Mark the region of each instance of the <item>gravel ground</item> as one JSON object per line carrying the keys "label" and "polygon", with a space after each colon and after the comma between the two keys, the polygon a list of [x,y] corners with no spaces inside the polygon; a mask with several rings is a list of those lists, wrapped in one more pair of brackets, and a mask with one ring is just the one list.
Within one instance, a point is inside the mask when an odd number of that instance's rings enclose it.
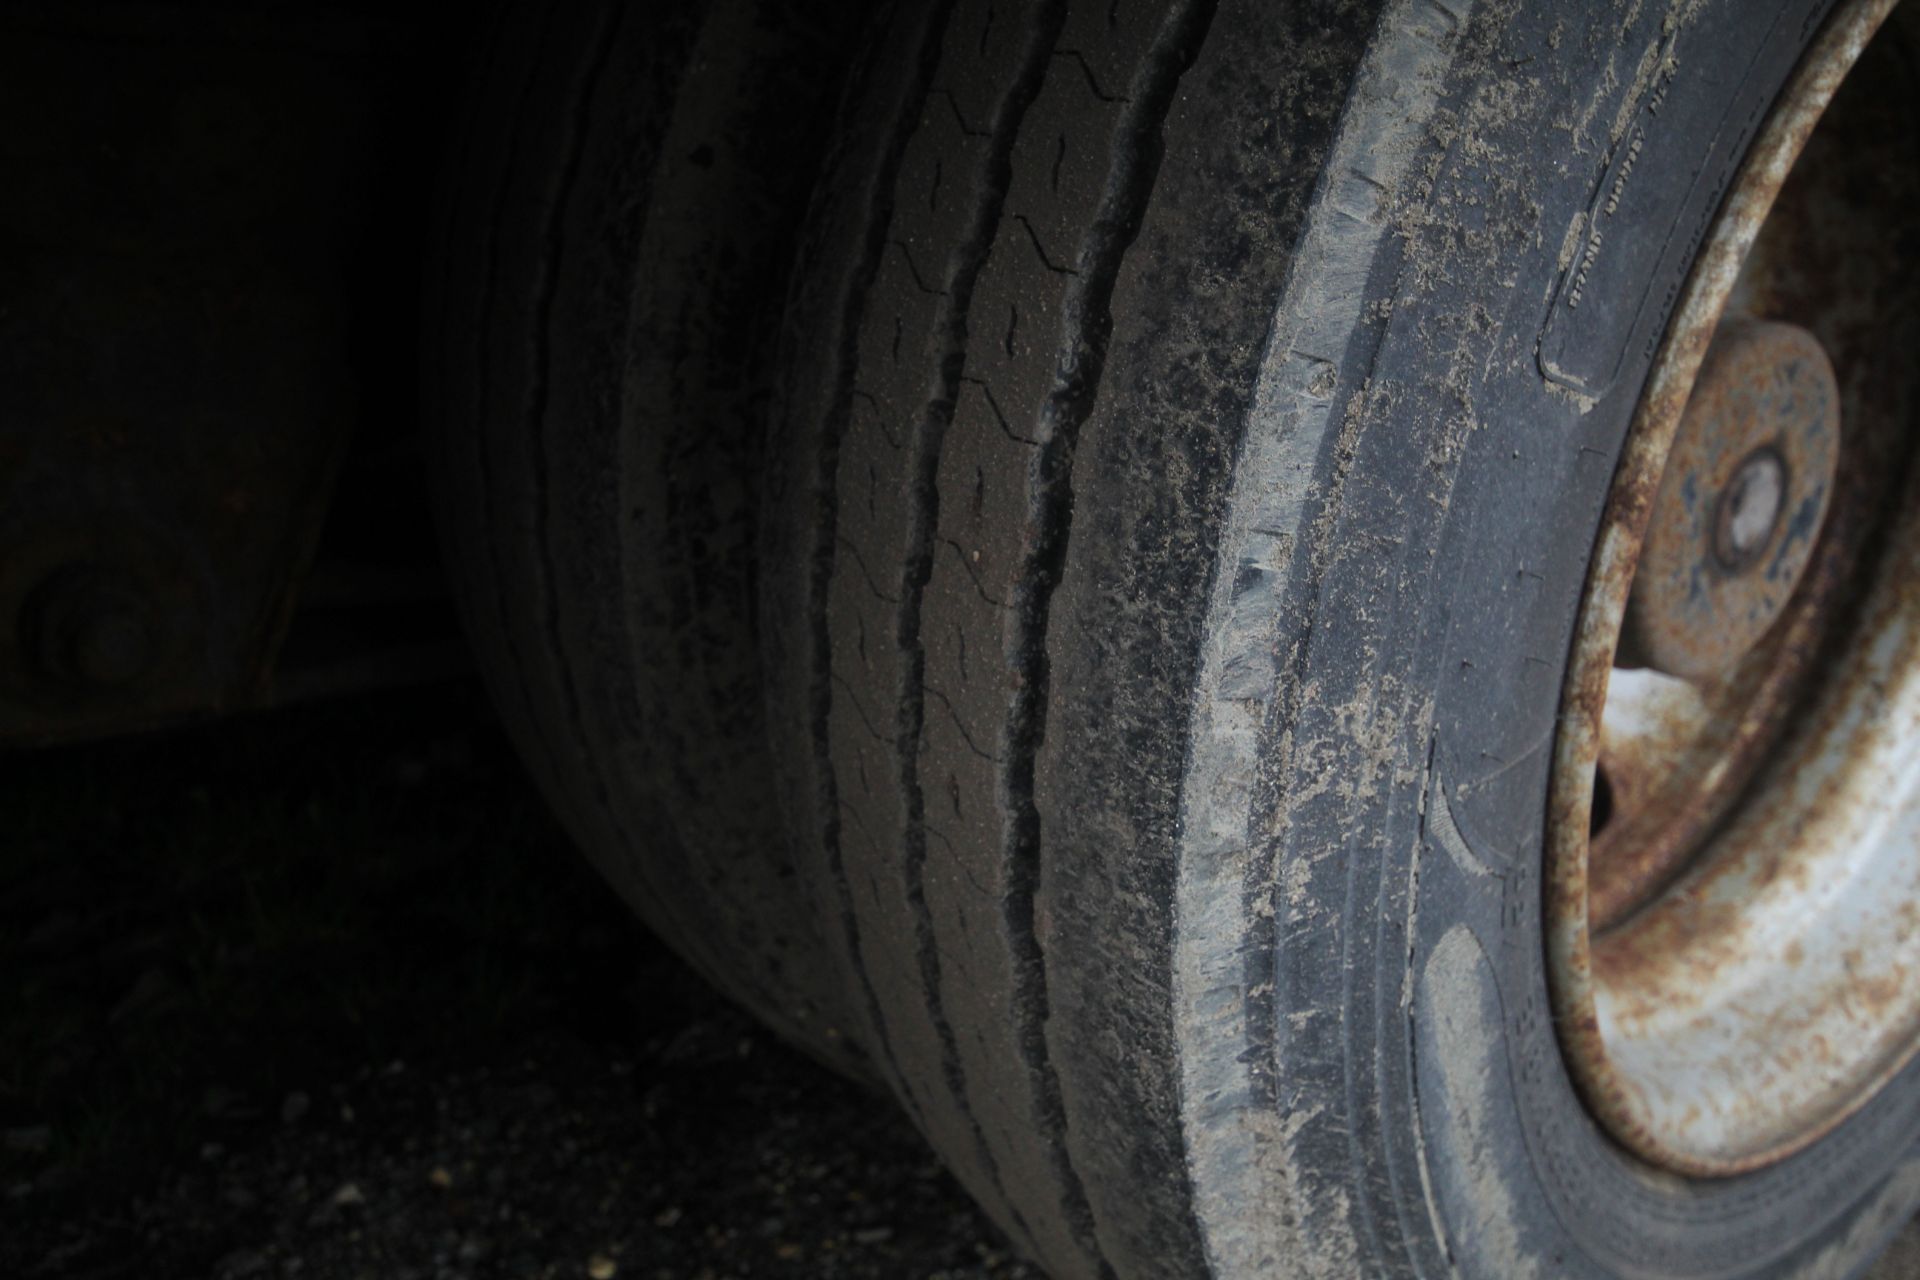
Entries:
{"label": "gravel ground", "polygon": [[7,759],[0,790],[12,837],[0,854],[0,947],[17,979],[0,1014],[0,1275],[30,1277],[643,1277],[1030,1277],[895,1109],[784,1046],[712,993],[643,931],[565,846],[472,689],[453,689],[302,711],[151,739]]}
{"label": "gravel ground", "polygon": [[209,1140],[115,1210],[45,1221],[11,1274],[80,1276],[543,1277],[901,1276],[1008,1277],[1032,1274],[1012,1259],[908,1129],[850,1097],[725,1013],[692,1023],[657,1054],[631,1062],[597,1053],[563,1036],[547,1036],[494,1063],[428,1073],[394,1063],[313,1095],[295,1091],[256,1123],[226,1126],[227,1142]]}
{"label": "gravel ground", "polygon": [[[574,857],[522,777],[474,689],[452,686],[126,742],[7,758],[0,783],[10,836],[0,852],[0,949],[13,976],[0,1025],[0,1275],[25,1277],[414,1278],[1031,1277],[893,1108],[782,1045],[715,996],[643,932]],[[1872,1278],[1920,1277],[1920,1236],[1910,1229]]]}

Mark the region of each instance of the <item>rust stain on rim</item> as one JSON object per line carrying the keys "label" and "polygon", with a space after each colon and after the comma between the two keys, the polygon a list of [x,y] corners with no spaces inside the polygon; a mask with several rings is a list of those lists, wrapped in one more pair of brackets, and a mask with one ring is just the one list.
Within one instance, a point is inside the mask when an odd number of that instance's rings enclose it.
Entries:
{"label": "rust stain on rim", "polygon": [[1833,482],[1833,497],[1798,584],[1763,639],[1730,668],[1654,705],[1654,723],[1635,735],[1610,733],[1609,722],[1627,673],[1610,672],[1597,769],[1607,785],[1611,812],[1592,822],[1587,871],[1590,930],[1604,934],[1669,885],[1683,870],[1708,834],[1738,800],[1788,721],[1818,658],[1827,627],[1857,566],[1879,497],[1875,450],[1861,446],[1846,454]]}

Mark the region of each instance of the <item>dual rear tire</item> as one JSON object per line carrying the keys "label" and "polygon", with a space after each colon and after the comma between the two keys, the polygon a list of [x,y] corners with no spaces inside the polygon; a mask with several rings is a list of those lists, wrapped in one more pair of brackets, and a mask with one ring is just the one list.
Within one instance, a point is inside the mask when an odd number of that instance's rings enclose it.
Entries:
{"label": "dual rear tire", "polygon": [[673,6],[511,6],[500,20],[450,193],[436,366],[446,535],[481,662],[534,770],[588,853],[653,926],[719,985],[811,1051],[888,1089],[993,1217],[1056,1276],[1727,1276],[1847,1273],[1920,1202],[1920,1083],[1909,1070],[1805,1153],[1736,1179],[1670,1177],[1628,1156],[1589,1113],[1562,1058],[1547,980],[1542,861],[1555,730],[1580,601],[1615,467],[1671,311],[1758,127],[1829,18],[1826,6],[1501,5],[1460,0],[1341,4],[905,3],[817,28],[775,7],[716,0]]}

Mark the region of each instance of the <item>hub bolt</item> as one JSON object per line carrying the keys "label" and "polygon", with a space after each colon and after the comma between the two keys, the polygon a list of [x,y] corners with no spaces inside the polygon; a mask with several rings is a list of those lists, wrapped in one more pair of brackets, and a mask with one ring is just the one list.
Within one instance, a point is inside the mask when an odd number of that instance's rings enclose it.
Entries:
{"label": "hub bolt", "polygon": [[1762,446],[1741,463],[1719,501],[1715,524],[1714,551],[1720,566],[1729,572],[1739,572],[1751,566],[1771,539],[1786,497],[1787,476],[1784,462],[1772,448]]}

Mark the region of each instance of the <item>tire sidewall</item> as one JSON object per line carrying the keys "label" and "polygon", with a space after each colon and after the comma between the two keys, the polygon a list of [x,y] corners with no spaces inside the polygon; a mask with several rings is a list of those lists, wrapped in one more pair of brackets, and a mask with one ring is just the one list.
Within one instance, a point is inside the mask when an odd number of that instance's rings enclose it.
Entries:
{"label": "tire sidewall", "polygon": [[[1209,644],[1273,657],[1275,677],[1258,740],[1239,889],[1256,1066],[1244,1082],[1250,1104],[1273,1108],[1272,1152],[1195,1178],[1216,1269],[1231,1275],[1229,1235],[1266,1233],[1233,1187],[1255,1165],[1298,1207],[1284,1231],[1305,1272],[1688,1276],[1842,1272],[1859,1263],[1920,1197],[1913,1136],[1920,1131],[1920,1073],[1908,1069],[1840,1129],[1800,1155],[1753,1175],[1702,1183],[1652,1172],[1611,1143],[1582,1107],[1560,1055],[1544,973],[1541,878],[1547,786],[1558,708],[1585,575],[1617,456],[1686,272],[1760,123],[1830,6],[1712,4],[1683,17],[1599,7],[1452,4],[1390,8],[1374,57],[1447,59],[1425,129],[1366,276],[1370,299],[1342,350],[1309,347],[1283,312],[1276,320],[1227,528],[1258,528],[1260,436],[1294,430],[1309,399],[1325,409],[1290,565],[1267,586],[1266,636],[1239,635],[1255,555],[1226,537]],[[1643,221],[1635,245],[1585,250],[1607,194]],[[1335,162],[1323,179],[1317,218],[1356,217],[1351,179]],[[1187,868],[1183,927],[1217,927],[1219,913]],[[1355,93],[1344,130],[1365,132],[1367,113],[1408,109]],[[1595,277],[1577,317],[1567,306],[1583,266]],[[1397,55],[1393,23],[1430,27]],[[1312,386],[1315,360],[1338,368],[1336,387]],[[1203,682],[1202,719],[1230,712]],[[1197,767],[1189,772],[1188,824],[1197,823]],[[1353,1240],[1350,1257],[1310,1242]]]}

